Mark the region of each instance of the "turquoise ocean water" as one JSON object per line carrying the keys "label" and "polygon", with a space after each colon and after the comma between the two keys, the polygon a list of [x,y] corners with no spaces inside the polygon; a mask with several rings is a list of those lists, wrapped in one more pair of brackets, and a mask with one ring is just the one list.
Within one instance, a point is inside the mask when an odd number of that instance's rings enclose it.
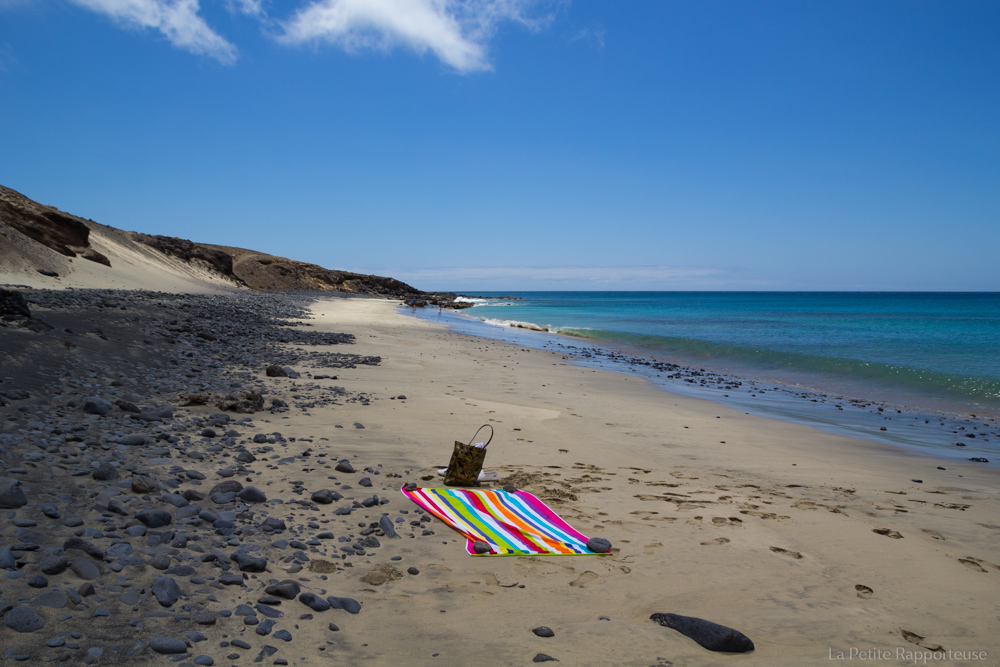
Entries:
{"label": "turquoise ocean water", "polygon": [[[884,411],[869,406],[863,413],[885,419],[886,412],[938,425],[940,437],[918,436],[914,444],[951,447],[976,424],[979,439],[967,439],[965,452],[992,450],[981,431],[996,430],[1000,407],[1000,293],[588,292],[528,292],[478,295],[474,306],[449,317],[454,328],[479,335],[511,338],[523,344],[561,348],[574,356],[587,347],[673,363],[748,380],[744,391],[763,399],[765,386],[774,399],[761,412],[809,422],[819,421],[857,434],[874,430],[877,438],[901,441],[860,414],[855,418],[842,407],[849,401],[877,403]],[[780,398],[807,394],[822,398],[805,402],[837,405],[837,415],[817,414],[816,404],[794,409],[795,402]],[[729,390],[712,398],[736,401],[739,393]],[[631,371],[642,370],[654,378],[666,376],[635,365],[631,363]],[[510,327],[511,323],[544,329],[547,333]],[[689,383],[667,389],[693,390]]]}

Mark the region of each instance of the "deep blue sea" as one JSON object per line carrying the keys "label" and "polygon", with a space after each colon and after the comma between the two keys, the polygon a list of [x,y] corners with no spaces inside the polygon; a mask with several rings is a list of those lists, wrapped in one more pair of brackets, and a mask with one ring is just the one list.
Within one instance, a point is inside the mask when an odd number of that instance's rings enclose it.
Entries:
{"label": "deep blue sea", "polygon": [[[892,413],[896,420],[935,421],[941,434],[947,425],[947,437],[932,437],[933,445],[951,447],[977,423],[976,431],[995,431],[1000,410],[1000,293],[679,292],[527,292],[519,293],[481,293],[474,306],[450,318],[454,328],[481,335],[510,338],[514,333],[518,343],[566,349],[574,357],[587,346],[678,364],[747,380],[743,393],[758,400],[772,392],[768,407],[756,411],[808,422],[819,422],[856,434],[874,431],[877,438],[908,444],[926,444],[924,435],[909,443],[879,426]],[[844,407],[862,402],[879,405],[863,411],[883,421],[860,424],[868,417],[853,418]],[[954,453],[994,450],[982,436],[963,440],[967,447]],[[713,384],[700,382],[664,388],[705,393]],[[742,400],[740,391],[708,392],[721,402]],[[817,414],[816,402],[836,406],[837,415]],[[798,409],[786,397],[809,395],[808,405]],[[543,333],[511,327],[512,322],[552,332]],[[631,364],[631,371],[643,370],[654,379],[666,376]]]}

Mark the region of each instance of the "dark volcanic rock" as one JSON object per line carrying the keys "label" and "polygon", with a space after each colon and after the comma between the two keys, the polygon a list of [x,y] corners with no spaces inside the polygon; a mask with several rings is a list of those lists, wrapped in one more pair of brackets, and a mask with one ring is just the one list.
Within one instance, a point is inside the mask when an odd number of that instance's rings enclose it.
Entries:
{"label": "dark volcanic rock", "polygon": [[396,532],[392,521],[387,514],[383,514],[379,521],[379,526],[387,538],[401,538]]}
{"label": "dark volcanic rock", "polygon": [[178,654],[187,652],[187,645],[185,641],[180,639],[169,637],[154,637],[149,642],[149,648],[158,653],[163,654]]}
{"label": "dark volcanic rock", "polygon": [[4,616],[4,624],[9,628],[20,633],[29,633],[43,628],[45,624],[44,620],[28,607],[18,606],[7,612]]}
{"label": "dark volcanic rock", "polygon": [[101,463],[98,468],[95,469],[92,474],[93,479],[100,481],[107,481],[119,478],[117,468],[109,463]]}
{"label": "dark volcanic rock", "polygon": [[173,578],[167,577],[158,577],[154,582],[151,587],[153,594],[159,603],[165,607],[169,607],[176,603],[181,593],[179,586]]}
{"label": "dark volcanic rock", "polygon": [[265,494],[254,486],[247,486],[237,493],[237,495],[240,499],[250,503],[259,503],[266,502],[267,498]]}
{"label": "dark volcanic rock", "polygon": [[275,517],[267,517],[262,523],[262,527],[274,531],[284,531],[287,527],[284,521]]}
{"label": "dark volcanic rock", "polygon": [[330,603],[315,594],[307,592],[308,593],[302,593],[299,597],[299,601],[306,605],[315,611],[322,612],[330,609],[331,607]]}
{"label": "dark volcanic rock", "polygon": [[238,481],[230,479],[228,479],[213,486],[209,493],[210,496],[217,493],[237,493],[245,487]]}
{"label": "dark volcanic rock", "polygon": [[100,569],[92,561],[81,557],[73,559],[70,565],[70,569],[80,578],[88,581],[97,579],[100,575]]}
{"label": "dark volcanic rock", "polygon": [[83,408],[85,413],[103,416],[109,413],[114,407],[112,403],[98,396],[95,396],[86,398]]}
{"label": "dark volcanic rock", "polygon": [[9,321],[24,319],[31,319],[32,315],[26,301],[21,293],[12,290],[0,289],[0,320]]}
{"label": "dark volcanic rock", "polygon": [[335,493],[328,489],[322,489],[313,493],[311,497],[311,501],[321,504],[331,504],[334,500]]}
{"label": "dark volcanic rock", "polygon": [[277,584],[271,585],[265,588],[265,593],[286,599],[293,600],[298,596],[301,589],[299,584],[292,580],[284,580]]}
{"label": "dark volcanic rock", "polygon": [[232,560],[237,563],[240,570],[246,572],[261,572],[265,571],[267,564],[267,560],[262,557],[256,557],[244,552],[238,552],[232,556]]}
{"label": "dark volcanic rock", "polygon": [[347,473],[352,473],[356,472],[349,460],[343,459],[335,466],[335,470],[340,472]]}
{"label": "dark volcanic rock", "polygon": [[41,558],[39,562],[40,569],[44,574],[51,575],[57,575],[63,572],[69,565],[68,559],[64,556],[55,555],[50,553],[46,553]]}
{"label": "dark volcanic rock", "polygon": [[351,598],[345,598],[330,596],[325,599],[329,604],[331,609],[341,609],[347,611],[352,614],[358,614],[361,609],[361,603]]}
{"label": "dark volcanic rock", "polygon": [[81,551],[94,558],[100,560],[105,557],[105,552],[99,547],[90,541],[77,537],[72,537],[65,540],[62,547],[64,551],[77,550]]}
{"label": "dark volcanic rock", "polygon": [[589,539],[586,544],[587,548],[594,553],[606,553],[610,551],[612,546],[610,542],[603,538],[595,537]]}
{"label": "dark volcanic rock", "polygon": [[554,637],[555,633],[547,626],[540,626],[531,630],[535,635],[540,637],[547,638]]}
{"label": "dark volcanic rock", "polygon": [[533,657],[532,662],[537,663],[552,661],[558,661],[557,659],[549,655],[542,653],[538,653]]}
{"label": "dark volcanic rock", "polygon": [[267,367],[265,372],[268,377],[288,377],[288,373],[280,366],[275,364],[272,364]]}
{"label": "dark volcanic rock", "polygon": [[173,519],[172,515],[168,512],[164,510],[149,509],[140,511],[136,514],[136,518],[148,528],[159,528],[171,524]]}
{"label": "dark volcanic rock", "polygon": [[754,650],[754,643],[742,633],[734,629],[709,621],[699,618],[668,613],[655,613],[649,618],[665,627],[672,628],[694,640],[703,647],[709,650],[727,652],[745,652]]}
{"label": "dark volcanic rock", "polygon": [[23,491],[20,487],[20,481],[13,479],[4,477],[0,477],[0,508],[11,509],[19,508],[27,504],[27,499]]}

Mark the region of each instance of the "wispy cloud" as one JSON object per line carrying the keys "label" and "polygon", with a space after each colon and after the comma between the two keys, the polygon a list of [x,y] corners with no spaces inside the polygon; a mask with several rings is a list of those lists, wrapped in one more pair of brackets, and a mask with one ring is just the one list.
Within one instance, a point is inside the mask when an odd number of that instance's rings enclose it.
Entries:
{"label": "wispy cloud", "polygon": [[536,0],[315,0],[284,23],[280,41],[290,44],[330,43],[350,53],[369,50],[387,51],[400,44],[422,54],[430,51],[443,62],[461,73],[491,69],[486,45],[499,25],[505,22],[515,22],[534,29],[547,21],[547,16],[537,14],[540,7],[553,4]]}
{"label": "wispy cloud", "polygon": [[231,12],[244,14],[250,16],[263,18],[265,14],[262,0],[226,0],[226,6]]}
{"label": "wispy cloud", "polygon": [[584,41],[590,44],[599,51],[603,51],[605,44],[605,40],[606,30],[603,26],[595,24],[595,25],[586,27],[578,31],[572,36],[571,41]]}
{"label": "wispy cloud", "polygon": [[655,290],[726,289],[734,278],[729,270],[705,267],[647,266],[602,267],[598,266],[558,266],[554,267],[465,267],[425,269],[388,268],[380,269],[365,269],[359,272],[391,276],[425,290],[453,290],[457,289],[490,291],[505,290]]}
{"label": "wispy cloud", "polygon": [[[196,54],[209,56],[224,64],[231,64],[237,59],[238,51],[236,47],[213,30],[199,14],[199,0],[69,0],[75,4],[105,15],[123,25],[135,28],[151,28],[159,31],[175,46]],[[240,5],[254,6],[254,0],[240,0]]]}

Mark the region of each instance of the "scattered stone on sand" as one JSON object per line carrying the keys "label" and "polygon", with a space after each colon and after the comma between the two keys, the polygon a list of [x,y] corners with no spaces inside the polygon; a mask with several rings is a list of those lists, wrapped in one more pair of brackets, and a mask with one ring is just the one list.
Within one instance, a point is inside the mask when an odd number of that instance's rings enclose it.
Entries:
{"label": "scattered stone on sand", "polygon": [[345,459],[341,459],[335,467],[336,471],[344,473],[354,473],[356,472],[349,460]]}
{"label": "scattered stone on sand", "polygon": [[187,645],[185,641],[177,638],[167,637],[155,637],[149,640],[149,647],[154,651],[161,654],[178,654],[187,652]]}
{"label": "scattered stone on sand", "polygon": [[112,403],[98,396],[87,397],[83,406],[83,411],[88,414],[92,414],[100,416],[106,416],[114,407]]}
{"label": "scattered stone on sand", "polygon": [[586,545],[589,550],[595,553],[608,553],[612,547],[611,543],[606,539],[598,537],[595,537],[588,539]]}
{"label": "scattered stone on sand", "polygon": [[670,613],[654,613],[650,618],[655,622],[665,627],[672,628],[692,639],[703,647],[709,650],[723,652],[745,652],[754,650],[754,643],[742,633],[736,630],[713,622],[698,618]]}
{"label": "scattered stone on sand", "polygon": [[542,653],[538,653],[532,658],[532,662],[536,663],[552,661],[558,661],[557,659],[549,655]]}
{"label": "scattered stone on sand", "polygon": [[546,638],[554,637],[555,635],[553,630],[547,626],[538,626],[540,627],[533,628],[532,631],[536,636]]}
{"label": "scattered stone on sand", "polygon": [[0,508],[9,509],[17,509],[27,504],[27,499],[20,485],[20,481],[5,477],[0,477]]}
{"label": "scattered stone on sand", "polygon": [[21,606],[17,606],[6,612],[3,617],[5,626],[16,632],[23,633],[29,633],[40,629],[46,626],[44,620],[28,607]]}

